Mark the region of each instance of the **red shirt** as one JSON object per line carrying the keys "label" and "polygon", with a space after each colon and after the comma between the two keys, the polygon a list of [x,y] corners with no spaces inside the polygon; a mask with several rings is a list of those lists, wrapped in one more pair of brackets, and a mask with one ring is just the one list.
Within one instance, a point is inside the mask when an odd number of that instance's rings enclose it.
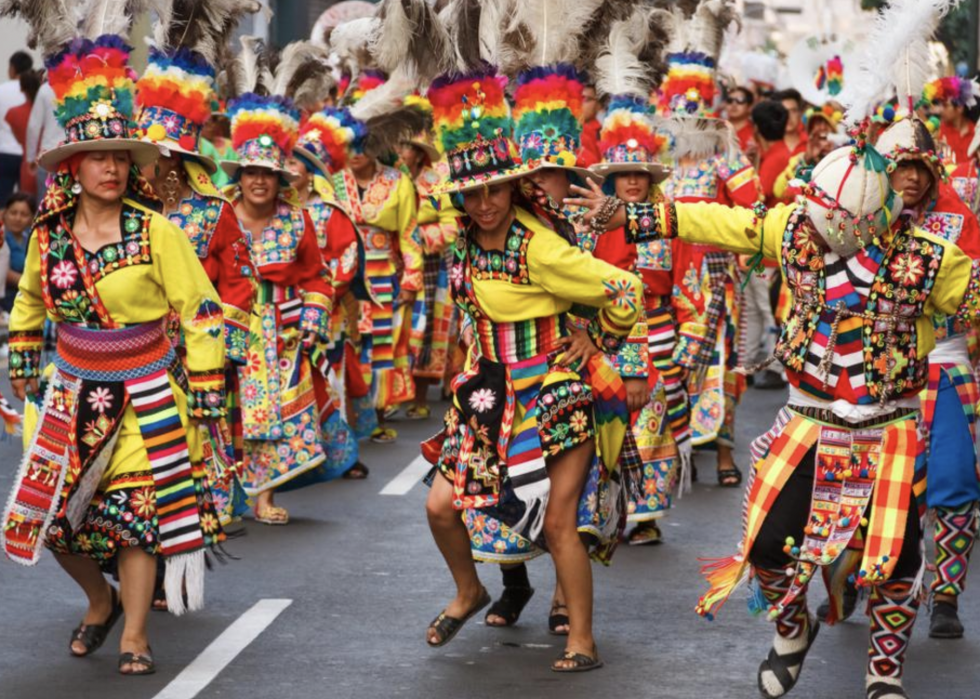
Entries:
{"label": "red shirt", "polygon": [[754,137],[754,128],[750,119],[741,128],[737,129],[736,134],[740,147],[743,153],[748,152],[751,143]]}
{"label": "red shirt", "polygon": [[576,165],[580,167],[588,167],[600,162],[602,159],[598,144],[601,125],[598,120],[593,119],[584,124],[581,139],[581,148],[578,156]]}
{"label": "red shirt", "polygon": [[952,152],[956,162],[961,163],[969,161],[968,150],[969,146],[973,139],[975,131],[975,124],[969,123],[965,134],[961,134],[958,130],[945,124],[941,124],[940,129],[940,136]]}
{"label": "red shirt", "polygon": [[773,192],[776,179],[786,169],[792,156],[792,152],[783,141],[778,141],[770,146],[762,156],[759,169],[759,177],[764,192],[766,205],[771,207],[778,202]]}

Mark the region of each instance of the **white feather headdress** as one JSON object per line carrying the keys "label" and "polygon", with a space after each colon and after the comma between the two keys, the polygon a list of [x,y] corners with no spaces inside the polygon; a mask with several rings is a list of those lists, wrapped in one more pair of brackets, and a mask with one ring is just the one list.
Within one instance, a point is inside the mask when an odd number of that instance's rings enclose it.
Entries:
{"label": "white feather headdress", "polygon": [[839,100],[846,109],[846,123],[853,126],[872,114],[878,103],[898,95],[900,108],[907,109],[919,99],[923,88],[930,78],[929,71],[931,63],[928,43],[935,32],[941,19],[959,0],[891,0],[887,8],[877,14],[870,30],[865,36],[863,49],[853,71],[849,76]]}

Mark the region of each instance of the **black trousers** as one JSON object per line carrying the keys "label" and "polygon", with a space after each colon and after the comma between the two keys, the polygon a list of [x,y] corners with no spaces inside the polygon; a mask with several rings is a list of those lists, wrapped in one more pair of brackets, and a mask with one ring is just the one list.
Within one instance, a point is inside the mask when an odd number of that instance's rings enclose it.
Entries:
{"label": "black trousers", "polygon": [[19,185],[20,179],[20,171],[22,156],[10,154],[0,154],[0,207],[5,206],[7,200],[14,190]]}
{"label": "black trousers", "polygon": [[[793,537],[797,543],[802,543],[810,509],[815,469],[816,446],[803,457],[777,497],[760,530],[749,556],[751,562],[754,567],[772,570],[785,568],[796,563],[784,550],[787,537]],[[890,578],[895,579],[916,577],[922,564],[920,542],[922,534],[915,502],[912,495],[900,556]]]}

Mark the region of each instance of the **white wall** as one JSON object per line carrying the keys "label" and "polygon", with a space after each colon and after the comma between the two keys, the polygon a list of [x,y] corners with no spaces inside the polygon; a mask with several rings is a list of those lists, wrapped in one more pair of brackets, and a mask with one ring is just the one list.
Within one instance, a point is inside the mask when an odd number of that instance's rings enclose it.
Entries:
{"label": "white wall", "polygon": [[[7,77],[7,71],[10,55],[19,50],[28,50],[27,43],[28,26],[21,19],[2,18],[0,22],[0,78],[5,81]],[[35,68],[40,68],[42,59],[37,51],[31,52],[35,59]]]}

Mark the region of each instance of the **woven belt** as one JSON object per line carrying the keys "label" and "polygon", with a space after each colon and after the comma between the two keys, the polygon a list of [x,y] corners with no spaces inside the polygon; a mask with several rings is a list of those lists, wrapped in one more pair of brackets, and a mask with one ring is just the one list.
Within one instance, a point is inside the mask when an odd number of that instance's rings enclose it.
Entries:
{"label": "woven belt", "polygon": [[59,369],[69,374],[86,380],[110,382],[124,381],[143,377],[169,367],[174,358],[173,346],[167,337],[163,321],[135,325],[119,329],[92,329],[66,323],[60,324],[58,328],[57,355],[53,362]]}
{"label": "woven belt", "polygon": [[884,415],[877,417],[857,422],[850,422],[838,416],[828,409],[810,407],[794,406],[790,405],[789,408],[792,412],[816,421],[831,425],[849,429],[862,429],[876,427],[893,422],[918,414],[920,410],[912,408],[906,408],[896,409]]}

